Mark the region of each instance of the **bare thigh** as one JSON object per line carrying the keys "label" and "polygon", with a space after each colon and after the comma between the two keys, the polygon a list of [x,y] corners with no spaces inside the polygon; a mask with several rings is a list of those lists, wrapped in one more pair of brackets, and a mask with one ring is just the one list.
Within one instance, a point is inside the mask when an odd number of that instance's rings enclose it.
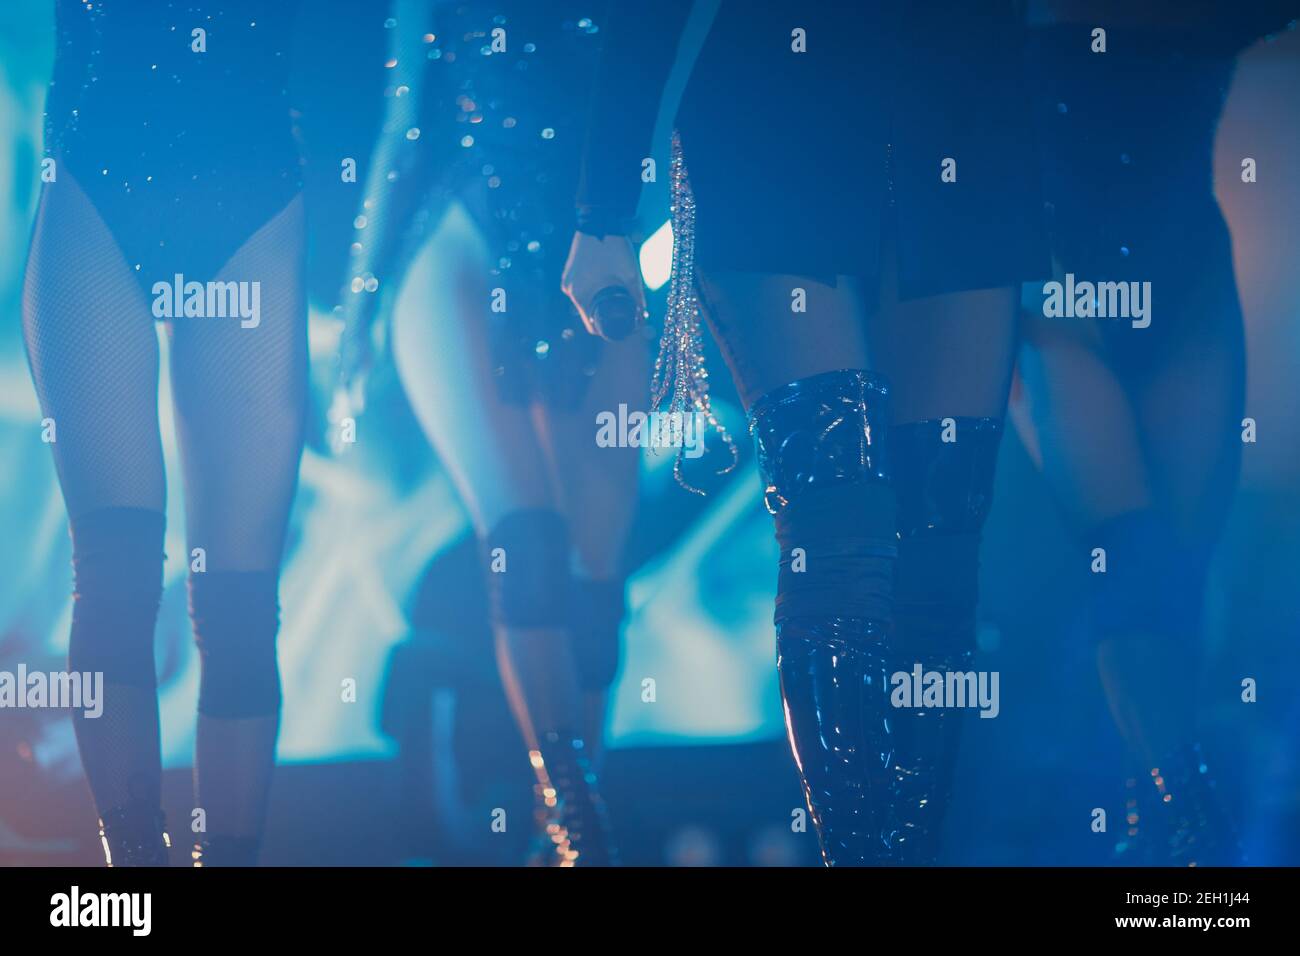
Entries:
{"label": "bare thigh", "polygon": [[577,409],[545,409],[544,414],[546,433],[563,499],[579,571],[588,578],[603,579],[618,577],[623,571],[621,559],[628,532],[636,512],[641,451],[635,447],[601,447],[596,444],[597,414],[607,411],[616,413],[620,403],[632,410],[645,410],[648,402],[649,359],[646,343],[638,336],[616,343],[605,343],[595,371]]}
{"label": "bare thigh", "polygon": [[1124,513],[1151,505],[1151,488],[1142,448],[1142,434],[1129,394],[1099,351],[1097,338],[1085,327],[1062,326],[1062,320],[1027,315],[1022,322],[1024,337],[1020,365],[1021,389],[1013,419],[1030,444],[1037,446],[1044,476],[1077,531]]}
{"label": "bare thigh", "polygon": [[828,371],[868,368],[866,343],[862,328],[860,295],[854,283],[843,276],[833,285],[803,276],[724,272],[700,277],[709,324],[728,365],[746,410],[760,397],[782,385]]}
{"label": "bare thigh", "polygon": [[495,365],[489,332],[490,256],[486,240],[460,204],[453,204],[413,264],[395,307],[393,334],[394,359],[409,399],[424,431],[452,476],[480,535],[486,535],[506,513],[526,508],[556,508],[558,499],[550,458],[538,437],[539,422],[535,408],[504,402],[492,371]]}
{"label": "bare thigh", "polygon": [[1005,411],[1015,357],[1018,289],[1009,287],[974,290],[903,301],[899,300],[894,259],[887,248],[878,303],[866,322],[868,352],[872,368],[887,377],[892,387],[894,421],[901,423],[952,417],[1001,417]]}

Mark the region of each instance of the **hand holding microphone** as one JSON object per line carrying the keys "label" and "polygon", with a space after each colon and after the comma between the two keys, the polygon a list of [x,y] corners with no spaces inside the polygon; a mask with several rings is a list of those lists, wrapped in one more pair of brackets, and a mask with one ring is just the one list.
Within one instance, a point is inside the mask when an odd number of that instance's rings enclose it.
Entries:
{"label": "hand holding microphone", "polygon": [[610,235],[600,238],[577,231],[574,236],[562,279],[562,289],[575,305],[588,332],[614,343],[627,338],[644,322],[646,309],[639,268],[630,241],[624,236]]}

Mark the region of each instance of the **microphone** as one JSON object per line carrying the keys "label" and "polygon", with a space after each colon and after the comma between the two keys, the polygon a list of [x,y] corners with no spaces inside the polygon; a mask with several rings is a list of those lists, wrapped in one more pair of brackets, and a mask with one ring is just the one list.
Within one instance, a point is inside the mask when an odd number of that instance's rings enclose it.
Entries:
{"label": "microphone", "polygon": [[623,286],[609,286],[599,291],[592,301],[591,310],[594,321],[602,336],[611,341],[620,341],[628,337],[637,327],[641,318],[639,303]]}

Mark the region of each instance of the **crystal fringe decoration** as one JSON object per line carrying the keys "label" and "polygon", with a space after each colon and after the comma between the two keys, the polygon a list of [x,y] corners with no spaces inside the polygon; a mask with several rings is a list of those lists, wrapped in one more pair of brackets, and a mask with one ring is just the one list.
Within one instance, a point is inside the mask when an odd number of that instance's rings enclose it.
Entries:
{"label": "crystal fringe decoration", "polygon": [[717,474],[726,474],[737,466],[739,454],[735,441],[713,412],[709,392],[708,374],[704,360],[701,323],[701,305],[696,284],[694,266],[695,202],[683,156],[679,132],[673,131],[670,187],[673,248],[669,295],[658,355],[655,361],[651,389],[651,410],[667,416],[671,442],[679,447],[674,464],[674,475],[678,483],[689,492],[704,495],[703,491],[687,482],[682,473],[685,445],[682,434],[686,416],[703,419],[727,446],[731,456],[731,463]]}

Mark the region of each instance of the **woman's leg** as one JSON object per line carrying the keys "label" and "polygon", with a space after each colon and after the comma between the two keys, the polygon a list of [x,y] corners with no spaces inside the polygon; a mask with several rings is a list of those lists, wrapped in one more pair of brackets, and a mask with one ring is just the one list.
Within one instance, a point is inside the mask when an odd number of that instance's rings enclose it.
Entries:
{"label": "woman's leg", "polygon": [[[1231,861],[1231,837],[1209,789],[1204,763],[1193,744],[1197,665],[1208,566],[1237,479],[1244,368],[1241,318],[1233,275],[1230,238],[1213,195],[1212,153],[1217,122],[1233,71],[1232,59],[1172,48],[1138,31],[1131,52],[1101,72],[1075,70],[1069,29],[1036,30],[1031,46],[1040,142],[1047,152],[1046,177],[1056,219],[1055,251],[1062,269],[1087,279],[1141,282],[1147,291],[1146,327],[1135,328],[1123,318],[1099,322],[1088,351],[1036,344],[1028,353],[1040,368],[1029,384],[1029,400],[1044,407],[1033,418],[1053,446],[1068,447],[1063,467],[1047,474],[1072,513],[1086,551],[1105,549],[1106,572],[1089,574],[1091,624],[1103,686],[1118,727],[1143,771],[1132,795],[1149,830],[1151,817],[1167,832],[1143,843],[1160,847],[1150,862]],[[1117,399],[1091,413],[1098,380]],[[1170,120],[1153,127],[1149,115],[1157,106]],[[1082,321],[1034,319],[1030,327]]]}
{"label": "woman's leg", "polygon": [[[1196,718],[1205,597],[1212,555],[1222,533],[1238,479],[1242,450],[1241,425],[1244,403],[1244,347],[1241,318],[1231,274],[1231,259],[1226,255],[1201,270],[1201,277],[1218,274],[1220,296],[1208,295],[1198,303],[1207,310],[1219,309],[1206,333],[1184,343],[1132,386],[1154,496],[1168,515],[1164,571],[1155,581],[1164,598],[1155,615],[1156,633],[1144,640],[1110,640],[1099,646],[1099,667],[1116,715],[1126,708],[1127,718],[1121,725],[1144,758],[1143,767],[1156,787],[1148,785],[1143,803],[1157,808],[1156,825],[1169,828],[1161,842],[1169,854],[1158,861],[1184,865],[1232,865],[1241,862],[1233,823],[1215,790],[1197,740]],[[1158,816],[1173,807],[1173,815]]]}
{"label": "woman's leg", "polygon": [[580,693],[569,626],[570,550],[568,521],[563,513],[550,460],[537,434],[541,420],[538,408],[504,401],[495,373],[498,362],[490,334],[492,292],[491,259],[486,238],[460,203],[453,204],[413,267],[397,307],[393,335],[394,359],[418,418],[452,476],[471,515],[483,547],[482,557],[492,599],[499,665],[511,706],[531,753],[543,799],[575,839],[555,841],[555,854],[572,864],[581,849],[585,862],[602,863],[608,855],[599,823],[586,818],[591,811]]}
{"label": "woman's leg", "polygon": [[[830,371],[866,367],[867,355],[861,320],[863,305],[855,282],[842,276],[833,285],[803,276],[728,272],[700,276],[706,316],[729,368],[745,409],[750,411],[758,399],[784,385]],[[801,311],[795,311],[794,304],[801,298]]]}
{"label": "woman's leg", "polygon": [[[975,648],[979,550],[982,527],[991,503],[995,467],[1015,351],[1016,290],[1008,288],[979,290],[899,302],[892,251],[887,245],[879,307],[866,324],[873,365],[892,383],[891,457],[899,508],[898,556],[894,586],[893,666],[908,673],[919,663],[924,672],[969,673]],[[959,742],[962,713],[921,707],[917,701],[891,723],[892,757],[884,783],[896,809],[891,838],[903,863],[932,863],[937,860]]]}
{"label": "woman's leg", "polygon": [[304,435],[307,371],[307,323],[303,284],[303,208],[298,197],[251,236],[215,277],[216,281],[259,284],[260,312],[258,324],[245,328],[239,318],[177,318],[171,325],[173,391],[183,465],[190,563],[190,611],[202,663],[195,763],[196,806],[204,811],[205,827],[195,854],[201,865],[253,865],[262,839],[282,701],[275,645],[279,622],[278,581],[285,534],[296,485]]}
{"label": "woman's leg", "polygon": [[606,718],[608,689],[616,676],[620,655],[620,633],[625,613],[624,598],[626,574],[622,555],[637,508],[640,448],[601,447],[596,444],[596,416],[605,410],[616,414],[621,403],[632,409],[644,409],[648,400],[649,359],[645,342],[637,336],[618,343],[603,343],[595,368],[577,408],[547,408],[544,425],[548,444],[563,495],[563,504],[574,554],[570,616],[573,651],[582,698],[583,719],[581,728],[595,758],[600,752]]}
{"label": "woman's leg", "polygon": [[1148,630],[1160,615],[1155,613],[1163,569],[1174,559],[1169,522],[1157,507],[1144,447],[1146,440],[1128,389],[1106,359],[1097,329],[1087,320],[1065,320],[1026,316],[1022,321],[1024,345],[1020,367],[1025,430],[1031,429],[1040,450],[1042,471],[1079,540],[1079,567],[1094,565],[1094,548],[1105,554],[1105,572],[1091,572],[1087,617],[1098,642],[1099,663],[1112,714],[1125,739],[1145,760],[1169,747],[1188,718],[1188,698],[1170,700],[1144,717],[1133,709],[1148,693],[1133,694],[1120,651],[1144,646],[1148,641],[1135,631]]}
{"label": "woman's leg", "polygon": [[[891,843],[893,804],[876,786],[881,777],[880,756],[888,751],[887,686],[897,519],[894,489],[887,466],[887,386],[869,371],[858,298],[847,279],[831,286],[802,277],[717,274],[704,277],[703,291],[712,325],[749,413],[768,509],[773,515],[781,554],[775,620],[780,680],[788,735],[827,865],[851,865],[897,862],[897,848]],[[806,303],[806,311],[793,311],[795,303]]]}
{"label": "woman's leg", "polygon": [[1174,316],[1161,316],[1166,328],[1183,326],[1188,332],[1162,344],[1160,361],[1147,363],[1135,374],[1127,372],[1154,490],[1167,504],[1177,531],[1187,541],[1206,547],[1217,543],[1225,524],[1239,475],[1242,452],[1241,427],[1245,398],[1245,347],[1243,322],[1234,274],[1230,238],[1216,205],[1201,221],[1203,241],[1182,252],[1196,265],[1172,302]]}
{"label": "woman's leg", "polygon": [[[1108,346],[1094,330],[1062,327],[1061,320],[1027,318],[1022,372],[1029,423],[1041,447],[1044,473],[1080,534],[1085,562],[1096,547],[1106,552],[1105,573],[1092,573],[1089,614],[1103,687],[1117,726],[1143,771],[1160,769],[1154,791],[1134,780],[1127,816],[1164,806],[1163,794],[1179,791],[1178,803],[1204,805],[1196,812],[1231,841],[1215,800],[1201,793],[1204,764],[1194,749],[1197,671],[1203,602],[1210,558],[1225,521],[1239,465],[1244,366],[1241,324],[1228,257],[1222,256],[1217,269],[1207,260],[1190,295],[1165,295],[1171,310],[1166,333],[1154,346],[1142,344],[1158,330],[1118,328],[1107,332]],[[1197,852],[1215,854],[1232,851],[1212,845],[1207,831]],[[1188,828],[1174,820],[1170,835],[1183,842]]]}
{"label": "woman's leg", "polygon": [[75,585],[69,668],[104,675],[103,714],[93,719],[75,711],[73,721],[83,764],[101,820],[102,834],[110,865],[166,865],[161,818],[161,766],[153,636],[162,587],[165,485],[157,408],[159,358],[157,332],[148,303],[108,228],[70,174],[65,169],[58,183],[47,185],[41,201],[25,280],[23,306],[24,333],[32,372],[71,523]]}

